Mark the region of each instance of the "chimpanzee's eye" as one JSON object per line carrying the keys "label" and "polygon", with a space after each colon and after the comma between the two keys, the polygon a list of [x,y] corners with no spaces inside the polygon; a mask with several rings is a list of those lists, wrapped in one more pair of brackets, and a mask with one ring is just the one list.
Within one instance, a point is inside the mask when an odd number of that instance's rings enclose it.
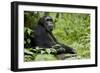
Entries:
{"label": "chimpanzee's eye", "polygon": [[50,21],[50,19],[47,19],[47,21]]}
{"label": "chimpanzee's eye", "polygon": [[54,21],[51,19],[47,19],[47,21]]}

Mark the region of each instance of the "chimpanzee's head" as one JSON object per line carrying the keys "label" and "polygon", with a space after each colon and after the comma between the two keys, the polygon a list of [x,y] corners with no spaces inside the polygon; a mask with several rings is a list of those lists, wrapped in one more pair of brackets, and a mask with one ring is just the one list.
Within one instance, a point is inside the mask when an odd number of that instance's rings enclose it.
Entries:
{"label": "chimpanzee's head", "polygon": [[41,17],[38,23],[38,24],[43,26],[48,32],[51,32],[53,29],[53,25],[54,27],[53,22],[53,21],[52,17],[48,16],[45,16]]}

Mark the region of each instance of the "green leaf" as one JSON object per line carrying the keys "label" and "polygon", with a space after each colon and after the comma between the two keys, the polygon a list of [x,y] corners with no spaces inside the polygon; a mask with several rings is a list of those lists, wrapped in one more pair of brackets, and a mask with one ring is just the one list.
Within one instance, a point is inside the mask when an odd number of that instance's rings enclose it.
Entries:
{"label": "green leaf", "polygon": [[33,55],[33,53],[26,49],[24,49],[24,53],[28,54]]}
{"label": "green leaf", "polygon": [[56,49],[52,48],[50,48],[51,52],[56,54],[57,53]]}
{"label": "green leaf", "polygon": [[27,39],[27,42],[30,43],[32,41],[29,39]]}
{"label": "green leaf", "polygon": [[49,55],[51,52],[51,50],[50,49],[46,49],[46,51]]}
{"label": "green leaf", "polygon": [[46,52],[42,50],[41,49],[41,54],[44,54]]}

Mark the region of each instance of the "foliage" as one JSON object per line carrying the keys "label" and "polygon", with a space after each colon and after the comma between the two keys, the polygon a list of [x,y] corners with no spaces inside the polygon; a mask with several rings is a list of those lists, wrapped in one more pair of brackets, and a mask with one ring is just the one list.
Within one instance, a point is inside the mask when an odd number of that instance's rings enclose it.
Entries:
{"label": "foliage", "polygon": [[34,37],[33,34],[34,32],[30,29],[26,27],[24,29],[24,47],[27,48],[31,47],[31,44],[32,40],[30,40]]}
{"label": "foliage", "polygon": [[[34,29],[37,25],[39,18],[45,15],[48,15],[52,17],[54,22],[54,28],[53,33],[55,37],[56,37],[58,41],[75,49],[76,49],[77,53],[77,54],[81,59],[85,59],[90,58],[90,16],[89,14],[77,13],[63,13],[47,12],[37,12],[25,11],[24,14],[24,21],[25,25],[24,23],[25,28],[24,33],[24,44],[25,50],[29,50],[26,52],[26,51],[24,52],[28,54],[25,54],[25,61],[39,60],[41,59],[38,59],[41,57],[48,56],[48,57],[52,57],[54,60],[54,56],[53,58],[51,50],[55,52],[52,52],[56,54],[56,49],[55,51],[54,47],[50,49],[48,48],[45,50],[41,49],[40,51],[40,48],[36,47],[36,49],[32,48],[30,42],[31,44],[31,38],[35,37],[30,34],[34,33]],[[52,60],[51,58],[49,59],[48,60]],[[39,55],[43,54],[42,55],[42,56]],[[38,58],[36,57],[39,57],[39,58]]]}

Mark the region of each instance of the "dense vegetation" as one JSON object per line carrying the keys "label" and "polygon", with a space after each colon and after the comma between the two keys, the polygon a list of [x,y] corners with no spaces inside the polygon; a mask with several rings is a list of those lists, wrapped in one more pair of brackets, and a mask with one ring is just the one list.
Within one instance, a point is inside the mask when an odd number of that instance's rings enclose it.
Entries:
{"label": "dense vegetation", "polygon": [[57,60],[56,54],[56,50],[54,48],[50,49],[48,47],[45,51],[43,48],[36,47],[36,49],[33,49],[31,46],[30,42],[32,41],[29,39],[34,37],[33,33],[34,35],[34,29],[37,25],[37,23],[40,17],[46,15],[48,15],[52,17],[54,22],[54,28],[53,33],[55,37],[56,37],[58,41],[64,44],[76,49],[77,53],[77,56],[81,59],[85,59],[90,58],[90,16],[89,14],[75,13],[62,13],[46,12],[33,12],[25,11],[24,14],[24,28],[25,26],[24,35],[24,46],[25,50],[24,54],[25,52],[24,59],[26,61],[30,61],[47,60]]}

